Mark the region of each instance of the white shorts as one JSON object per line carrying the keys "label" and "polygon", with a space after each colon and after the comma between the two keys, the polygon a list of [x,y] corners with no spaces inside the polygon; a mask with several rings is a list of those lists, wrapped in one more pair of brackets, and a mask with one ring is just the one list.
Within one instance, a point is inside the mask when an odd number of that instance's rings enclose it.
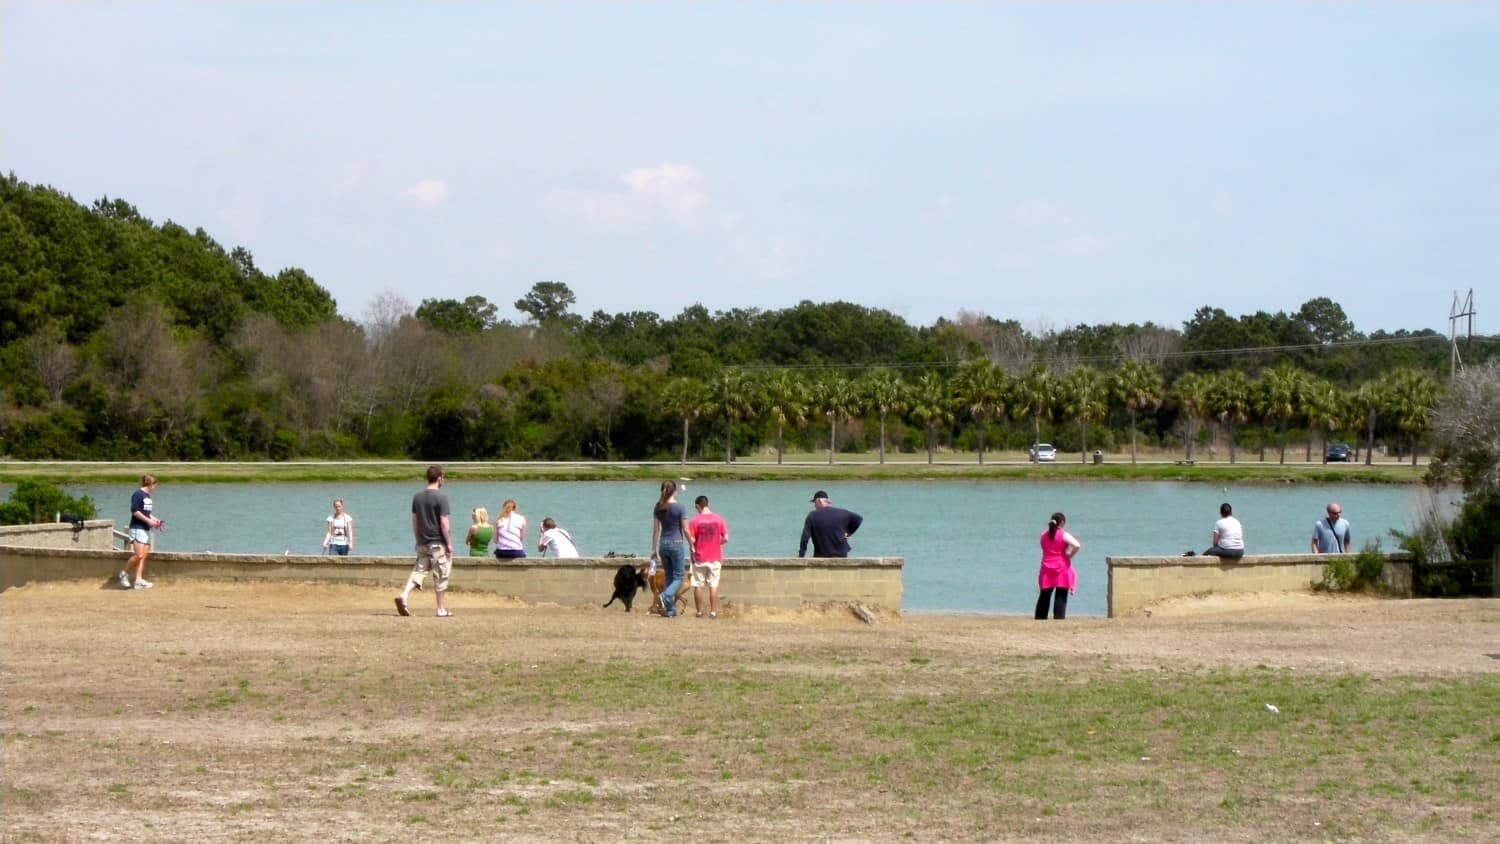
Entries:
{"label": "white shorts", "polygon": [[717,562],[693,563],[691,574],[691,587],[696,588],[701,588],[705,586],[716,588],[720,585],[721,563]]}

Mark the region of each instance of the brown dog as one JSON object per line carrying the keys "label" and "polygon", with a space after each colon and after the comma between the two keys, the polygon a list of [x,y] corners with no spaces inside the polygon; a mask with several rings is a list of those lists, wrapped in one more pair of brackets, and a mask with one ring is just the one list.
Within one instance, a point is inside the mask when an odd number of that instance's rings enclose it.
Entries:
{"label": "brown dog", "polygon": [[[655,572],[651,572],[648,564],[640,567],[639,572],[641,576],[647,580],[653,595],[653,602],[649,612],[656,614],[663,614],[664,606],[662,599],[662,593],[666,585],[664,568],[657,568]],[[686,605],[686,595],[690,593],[691,587],[689,579],[685,577],[675,597],[677,603]]]}

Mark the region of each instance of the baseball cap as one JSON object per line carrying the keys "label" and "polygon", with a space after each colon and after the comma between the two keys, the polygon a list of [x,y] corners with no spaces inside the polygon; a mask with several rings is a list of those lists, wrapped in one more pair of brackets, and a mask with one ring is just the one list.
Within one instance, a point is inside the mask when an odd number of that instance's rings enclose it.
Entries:
{"label": "baseball cap", "polygon": [[815,501],[819,499],[829,499],[828,492],[821,490],[816,491],[811,499]]}

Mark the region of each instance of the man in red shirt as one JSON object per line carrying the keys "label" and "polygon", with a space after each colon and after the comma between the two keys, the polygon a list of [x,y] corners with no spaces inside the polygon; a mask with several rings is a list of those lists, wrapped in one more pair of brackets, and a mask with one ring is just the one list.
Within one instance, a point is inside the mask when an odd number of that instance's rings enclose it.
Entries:
{"label": "man in red shirt", "polygon": [[716,619],[720,608],[720,597],[719,586],[723,544],[729,541],[729,532],[724,518],[710,510],[708,496],[698,495],[694,503],[698,514],[689,522],[689,529],[694,541],[694,550],[691,576],[696,614],[700,619],[703,615],[702,606],[702,591],[705,584],[709,588],[710,598],[709,618]]}

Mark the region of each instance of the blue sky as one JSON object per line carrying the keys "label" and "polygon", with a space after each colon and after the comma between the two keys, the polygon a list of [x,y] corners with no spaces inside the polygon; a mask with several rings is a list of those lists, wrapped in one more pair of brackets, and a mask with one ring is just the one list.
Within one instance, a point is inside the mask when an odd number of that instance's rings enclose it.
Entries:
{"label": "blue sky", "polygon": [[88,201],[106,194],[251,250],[262,270],[304,267],[357,319],[382,290],[410,301],[484,295],[515,320],[510,304],[539,280],[563,280],[579,296],[575,312],[789,307],[801,299],[858,301],[924,325],[967,309],[1043,330],[1082,323],[1151,321],[1177,327],[1205,303],[1236,313],[1295,309],[1312,296],[1334,297],[1362,331],[1429,328],[1445,332],[1453,291],[1475,288],[1479,331],[1494,333],[1500,268],[1500,4],[962,4],[64,3],[0,0],[0,168]]}

